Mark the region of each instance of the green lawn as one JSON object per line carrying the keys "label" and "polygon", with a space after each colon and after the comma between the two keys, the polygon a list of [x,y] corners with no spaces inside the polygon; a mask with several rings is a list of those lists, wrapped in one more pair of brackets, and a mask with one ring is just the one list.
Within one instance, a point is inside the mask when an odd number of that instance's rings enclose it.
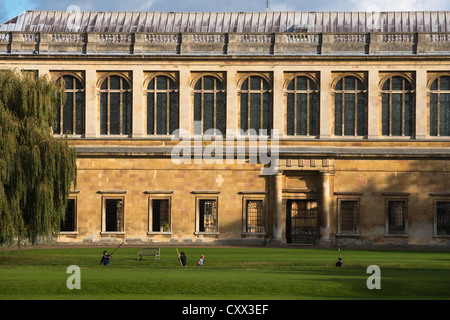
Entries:
{"label": "green lawn", "polygon": [[[83,299],[92,300],[114,299],[179,300],[244,300],[355,299],[450,299],[450,252],[439,250],[342,250],[344,266],[340,268],[335,267],[338,255],[337,250],[331,249],[277,248],[178,248],[186,252],[189,267],[183,268],[179,265],[175,248],[161,248],[161,261],[155,261],[147,257],[142,261],[135,260],[138,248],[122,247],[114,254],[110,267],[99,266],[103,248],[39,249],[0,251],[0,300],[21,299],[32,300],[36,299],[67,300]],[[67,269],[71,264],[81,267],[81,290],[69,290],[65,284],[69,276]],[[366,272],[369,265],[379,265],[381,272],[381,289],[368,290],[366,283],[369,276]],[[196,261],[202,253],[206,256],[204,267],[195,267]]]}

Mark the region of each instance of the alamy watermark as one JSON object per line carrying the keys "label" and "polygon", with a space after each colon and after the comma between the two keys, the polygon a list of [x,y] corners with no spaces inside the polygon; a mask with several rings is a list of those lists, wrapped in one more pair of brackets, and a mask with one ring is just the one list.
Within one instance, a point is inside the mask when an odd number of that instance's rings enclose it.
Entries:
{"label": "alamy watermark", "polygon": [[377,289],[381,289],[381,271],[378,265],[372,265],[367,268],[366,273],[372,275],[367,279],[366,284],[366,285],[369,290]]}
{"label": "alamy watermark", "polygon": [[69,290],[77,289],[81,289],[81,272],[80,267],[75,265],[70,265],[67,269],[66,273],[71,274],[73,275],[69,276],[66,282],[66,285]]}
{"label": "alamy watermark", "polygon": [[[176,129],[172,136],[172,141],[181,141],[171,150],[171,158],[173,163],[178,164],[245,164],[248,158],[248,163],[253,164],[263,164],[264,168],[260,171],[262,175],[273,175],[278,172],[279,164],[279,132],[275,129],[271,130],[270,135],[267,134],[267,130],[261,129],[258,133],[255,129],[250,129],[246,131],[238,130],[238,131],[227,129],[225,138],[220,130],[214,129],[209,129],[198,135],[191,136],[189,131],[182,129]],[[201,122],[194,122],[194,132],[198,132],[197,129],[201,127]]]}
{"label": "alamy watermark", "polygon": [[82,11],[81,10],[81,8],[77,5],[69,5],[66,10],[68,12],[74,13]]}

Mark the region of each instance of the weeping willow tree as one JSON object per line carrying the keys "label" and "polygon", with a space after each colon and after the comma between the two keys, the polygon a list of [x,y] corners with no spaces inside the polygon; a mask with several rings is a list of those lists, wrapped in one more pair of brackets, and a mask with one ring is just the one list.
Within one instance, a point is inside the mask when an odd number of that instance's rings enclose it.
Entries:
{"label": "weeping willow tree", "polygon": [[51,239],[52,234],[59,234],[61,222],[64,218],[70,189],[76,186],[76,151],[68,145],[67,139],[56,139],[53,135],[51,128],[56,113],[55,106],[65,99],[64,88],[60,85],[50,81],[45,77],[37,77],[20,73],[15,70],[0,70],[0,243],[5,244],[21,243],[25,241],[34,243],[42,239]]}

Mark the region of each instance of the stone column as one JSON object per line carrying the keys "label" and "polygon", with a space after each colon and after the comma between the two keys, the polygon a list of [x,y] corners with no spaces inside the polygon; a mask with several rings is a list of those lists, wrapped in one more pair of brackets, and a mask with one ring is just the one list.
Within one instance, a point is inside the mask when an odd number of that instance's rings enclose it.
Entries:
{"label": "stone column", "polygon": [[334,185],[334,173],[326,171],[327,172],[321,172],[322,178],[322,207],[321,214],[319,218],[319,223],[320,237],[319,242],[323,244],[330,244],[331,239],[330,236],[331,235],[330,230],[332,218],[333,203]]}
{"label": "stone column", "polygon": [[282,234],[282,179],[283,177],[282,172],[277,172],[274,178],[274,192],[273,211],[272,209],[273,215],[273,231],[272,244],[281,244],[284,242]]}

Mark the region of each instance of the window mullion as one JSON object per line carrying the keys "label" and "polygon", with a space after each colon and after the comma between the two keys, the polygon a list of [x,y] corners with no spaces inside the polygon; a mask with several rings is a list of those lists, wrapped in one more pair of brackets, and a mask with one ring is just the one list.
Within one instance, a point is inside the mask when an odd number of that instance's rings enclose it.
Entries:
{"label": "window mullion", "polygon": [[392,78],[390,79],[389,96],[389,136],[392,136]]}
{"label": "window mullion", "polygon": [[120,83],[119,100],[119,134],[122,135],[123,133],[123,92],[124,94],[123,87],[123,79],[120,79]]}
{"label": "window mullion", "polygon": [[296,90],[297,86],[298,77],[295,77],[294,80],[294,120],[293,118],[294,124],[294,134],[296,137],[298,130],[299,124],[297,120],[297,116],[298,100],[298,94]]}
{"label": "window mullion", "polygon": [[[354,124],[353,128],[354,136],[357,136],[357,132],[358,116],[358,109],[357,111],[358,103],[358,91],[355,91],[354,94]],[[356,78],[355,81],[355,86],[357,85],[356,82]]]}
{"label": "window mullion", "polygon": [[166,100],[166,130],[165,134],[168,134],[169,130],[170,122],[170,116],[169,112],[170,108],[170,86],[169,77],[167,77],[166,80]]}
{"label": "window mullion", "polygon": [[306,135],[309,136],[310,134],[310,95],[310,84],[311,80],[307,79],[307,83],[306,100]]}
{"label": "window mullion", "polygon": [[437,100],[437,136],[440,136],[440,102],[440,92],[441,94],[440,85],[440,76],[438,79],[438,83]]}
{"label": "window mullion", "polygon": [[158,105],[157,100],[157,91],[156,76],[155,78],[155,89],[153,93],[153,135],[157,135],[157,109]]}
{"label": "window mullion", "polygon": [[110,105],[111,101],[110,96],[111,92],[110,85],[110,77],[108,77],[107,80],[107,127],[106,134],[109,135],[110,133]]}
{"label": "window mullion", "polygon": [[263,84],[263,80],[264,79],[260,78],[260,104],[259,108],[260,112],[260,120],[258,134],[261,134],[262,130],[264,126],[263,125],[263,111],[264,95]]}
{"label": "window mullion", "polygon": [[72,125],[72,134],[75,134],[76,132],[76,80],[73,76],[72,81],[73,85],[72,96],[72,118],[73,116]]}

